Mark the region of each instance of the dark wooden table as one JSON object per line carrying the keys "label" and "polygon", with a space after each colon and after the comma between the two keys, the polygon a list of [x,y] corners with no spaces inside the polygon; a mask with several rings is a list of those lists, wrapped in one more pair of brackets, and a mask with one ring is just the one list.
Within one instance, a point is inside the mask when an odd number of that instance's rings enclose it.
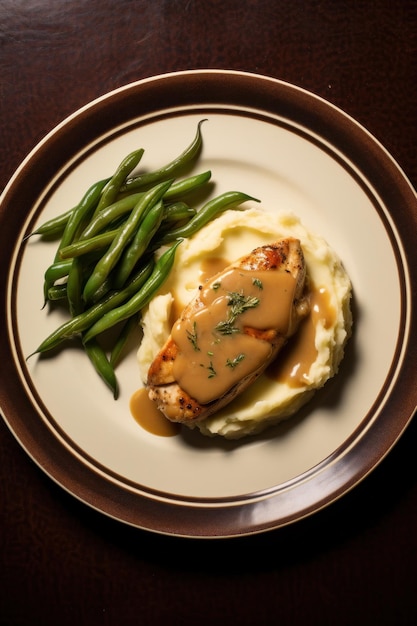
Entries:
{"label": "dark wooden table", "polygon": [[[181,539],[156,535],[123,526],[89,509],[59,488],[36,467],[0,421],[0,624],[10,626],[124,624],[214,624],[349,625],[353,624],[406,625],[417,624],[417,465],[415,459],[417,428],[415,420],[392,451],[363,483],[331,507],[293,526],[247,538],[213,541]],[[2,189],[25,155],[62,119],[93,99],[131,81],[166,72],[199,68],[229,68],[265,74],[299,85],[337,105],[359,121],[385,145],[416,187],[417,183],[417,6],[416,0],[355,2],[323,0],[204,0],[119,0],[0,0],[0,185]]]}

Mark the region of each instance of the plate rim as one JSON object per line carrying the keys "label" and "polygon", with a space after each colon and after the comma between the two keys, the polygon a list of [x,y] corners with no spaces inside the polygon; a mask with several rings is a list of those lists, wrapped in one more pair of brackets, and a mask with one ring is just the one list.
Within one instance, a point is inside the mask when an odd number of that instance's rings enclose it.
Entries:
{"label": "plate rim", "polygon": [[[245,502],[225,502],[221,498],[212,503],[202,502],[167,502],[162,498],[149,498],[148,494],[138,495],[133,503],[131,490],[100,482],[100,478],[83,465],[79,466],[69,451],[65,449],[72,475],[62,469],[62,460],[57,460],[57,441],[43,423],[42,441],[47,441],[49,455],[39,448],[36,436],[39,426],[34,419],[24,420],[18,415],[30,415],[32,408],[29,398],[20,398],[19,403],[20,411],[13,412],[12,398],[20,395],[18,380],[12,378],[12,386],[7,390],[0,386],[0,404],[3,420],[24,450],[49,477],[79,500],[109,516],[136,527],[164,534],[192,537],[232,537],[261,532],[293,523],[329,505],[364,479],[385,457],[409,424],[415,411],[416,399],[410,394],[399,424],[391,427],[388,447],[386,433],[380,433],[383,423],[375,420],[367,434],[358,441],[352,452],[351,463],[357,470],[352,472],[353,467],[344,468],[345,473],[342,480],[335,481],[330,494],[312,500],[311,485],[308,494],[305,485],[298,486],[299,502],[296,513],[288,500],[274,489]],[[400,193],[406,205],[414,206],[414,215],[391,216],[396,226],[404,233],[410,219],[417,223],[417,195],[405,173],[389,152],[368,130],[346,113],[321,97],[302,88],[272,77],[242,71],[206,69],[171,72],[138,80],[117,88],[91,101],[67,117],[50,131],[31,151],[16,170],[0,197],[0,221],[7,219],[5,207],[13,194],[19,194],[20,179],[33,182],[37,164],[53,145],[55,152],[66,139],[75,151],[74,140],[70,138],[74,125],[84,127],[98,110],[106,119],[106,107],[118,98],[129,97],[145,90],[149,99],[150,92],[165,90],[177,82],[188,81],[187,98],[191,95],[203,106],[200,93],[221,83],[224,100],[232,97],[232,88],[239,84],[251,88],[243,96],[250,99],[255,84],[262,92],[260,102],[271,101],[270,106],[274,107],[274,98],[284,95],[283,109],[288,111],[295,99],[300,109],[308,103],[314,109],[308,119],[316,119],[320,130],[328,136],[333,128],[343,126],[344,133],[355,131],[359,146],[353,141],[352,157],[366,145],[379,167],[383,163],[390,174],[383,186],[383,197],[393,198]],[[376,438],[382,438],[386,443],[377,449],[374,443],[373,455],[369,455],[369,448],[363,446],[371,431]],[[398,415],[398,404],[390,393],[384,408],[385,414],[390,411]],[[13,350],[3,329],[0,335],[0,348],[11,355]],[[415,328],[415,308],[417,304],[417,295],[413,294],[410,324]],[[406,357],[415,367],[417,360],[407,350],[402,367],[404,371]],[[278,505],[289,512],[277,519],[276,509]],[[323,110],[328,113],[329,127],[323,128]],[[6,279],[1,277],[0,294],[6,293]],[[7,250],[12,251],[13,242],[9,242],[1,256],[7,259]],[[41,179],[47,179],[51,169],[57,171],[57,167],[49,167]],[[376,179],[377,171],[371,168],[371,182]],[[409,262],[408,273],[413,274],[413,264]],[[108,509],[109,498],[115,504]],[[329,463],[338,462],[336,458],[328,460]],[[108,120],[100,120],[102,124],[109,124]],[[393,180],[397,183],[390,189]]]}

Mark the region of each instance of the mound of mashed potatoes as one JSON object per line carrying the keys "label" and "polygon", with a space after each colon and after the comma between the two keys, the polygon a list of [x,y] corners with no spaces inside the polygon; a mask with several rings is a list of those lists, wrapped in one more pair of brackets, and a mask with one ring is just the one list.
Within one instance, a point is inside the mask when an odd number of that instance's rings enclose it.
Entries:
{"label": "mound of mashed potatoes", "polygon": [[245,211],[230,210],[221,215],[179,246],[171,276],[157,296],[152,300],[142,318],[143,338],[138,353],[140,376],[145,384],[150,364],[168,337],[173,323],[183,309],[194,296],[203,281],[227,265],[255,248],[288,236],[296,237],[300,240],[304,253],[311,296],[311,313],[272,365],[247,390],[216,414],[189,426],[199,428],[204,435],[212,436],[217,435],[232,439],[255,434],[276,423],[295,414],[327,380],[336,374],[344,353],[345,344],[351,333],[352,319],[350,305],[352,287],[350,280],[338,256],[322,238],[308,231],[294,214],[286,212],[273,214],[258,208],[251,208]]}

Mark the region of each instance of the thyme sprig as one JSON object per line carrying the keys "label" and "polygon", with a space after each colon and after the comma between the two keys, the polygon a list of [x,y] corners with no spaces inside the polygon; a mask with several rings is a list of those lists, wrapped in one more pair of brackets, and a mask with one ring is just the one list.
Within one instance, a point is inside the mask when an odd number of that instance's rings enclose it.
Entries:
{"label": "thyme sprig", "polygon": [[197,326],[196,320],[195,322],[194,320],[193,326],[193,330],[191,331],[187,329],[187,332],[186,330],[188,340],[190,341],[195,351],[200,351],[200,349],[198,345]]}
{"label": "thyme sprig", "polygon": [[212,361],[211,360],[209,366],[207,366],[208,372],[209,370],[208,378],[212,378],[216,376],[217,374],[217,373],[214,368]]}
{"label": "thyme sprig", "polygon": [[247,310],[258,306],[260,302],[259,298],[251,296],[246,296],[241,292],[229,292],[228,295],[229,300],[227,305],[230,306],[230,311],[226,320],[219,322],[215,327],[217,331],[224,335],[228,335],[241,331],[235,326],[236,318]]}
{"label": "thyme sprig", "polygon": [[245,354],[243,353],[238,354],[235,358],[231,359],[228,358],[226,361],[226,366],[232,369],[232,370],[245,358]]}
{"label": "thyme sprig", "polygon": [[231,335],[235,333],[239,333],[240,331],[239,327],[234,326],[235,320],[235,319],[228,318],[228,319],[220,322],[216,325],[215,330],[217,330],[220,334],[225,335]]}

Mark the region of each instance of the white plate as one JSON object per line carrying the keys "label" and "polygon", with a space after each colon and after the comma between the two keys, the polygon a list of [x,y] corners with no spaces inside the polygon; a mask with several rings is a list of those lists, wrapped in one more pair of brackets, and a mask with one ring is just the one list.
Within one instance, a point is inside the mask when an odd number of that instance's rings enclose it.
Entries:
{"label": "white plate", "polygon": [[[43,140],[19,168],[1,198],[1,233],[9,233],[0,260],[9,271],[3,294],[7,324],[1,332],[2,366],[1,404],[3,415],[18,440],[44,471],[72,494],[109,516],[145,529],[185,536],[233,536],[258,532],[293,522],[329,504],[366,476],[394,444],[411,418],[416,404],[416,376],[410,340],[414,326],[412,281],[415,270],[416,195],[398,166],[377,141],[353,120],[321,99],[288,84],[256,75],[223,71],[189,71],[147,79],[115,91],[74,113]],[[54,245],[31,240],[22,245],[23,236],[40,223],[74,205],[91,182],[110,175],[123,157],[137,147],[145,148],[144,164],[153,169],[175,157],[193,138],[198,120],[208,118],[203,128],[204,146],[198,170],[212,169],[216,194],[234,188],[259,197],[266,211],[292,210],[308,228],[325,238],[342,259],[353,283],[355,330],[339,375],[324,388],[299,416],[255,438],[234,442],[205,438],[197,432],[181,432],[177,437],[158,437],[139,427],[129,412],[129,398],[140,385],[134,350],[122,363],[119,372],[121,396],[115,403],[80,351],[66,350],[49,359],[24,359],[62,321],[57,310],[50,314],[41,309],[43,274],[54,252]]]}

